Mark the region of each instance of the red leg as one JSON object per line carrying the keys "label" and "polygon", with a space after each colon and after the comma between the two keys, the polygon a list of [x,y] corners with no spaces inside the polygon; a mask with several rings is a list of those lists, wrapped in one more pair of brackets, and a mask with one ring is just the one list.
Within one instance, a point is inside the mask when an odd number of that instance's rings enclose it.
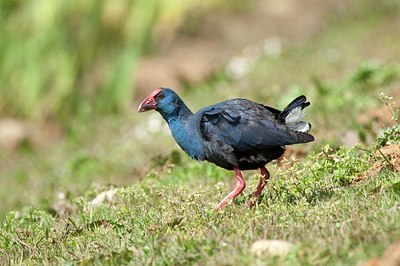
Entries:
{"label": "red leg", "polygon": [[269,179],[270,175],[268,170],[267,170],[264,166],[260,168],[261,174],[260,178],[259,183],[257,186],[256,190],[253,194],[254,199],[255,198],[259,197],[261,193]]}
{"label": "red leg", "polygon": [[221,210],[227,203],[227,202],[231,200],[240,194],[244,189],[246,184],[245,185],[245,181],[239,168],[238,167],[234,167],[235,175],[236,173],[237,182],[235,187],[233,191],[226,196],[215,208],[215,210]]}
{"label": "red leg", "polygon": [[252,193],[253,199],[249,202],[249,206],[251,207],[254,206],[255,203],[257,198],[261,195],[261,193],[269,179],[270,175],[268,170],[267,170],[265,166],[261,166],[263,167],[260,167],[261,174],[260,179],[255,192]]}

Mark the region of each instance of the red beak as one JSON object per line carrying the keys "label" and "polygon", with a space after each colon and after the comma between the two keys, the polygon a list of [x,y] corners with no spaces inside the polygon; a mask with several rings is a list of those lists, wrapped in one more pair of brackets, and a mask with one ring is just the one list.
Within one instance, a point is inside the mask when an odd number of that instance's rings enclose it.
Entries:
{"label": "red beak", "polygon": [[156,102],[154,98],[160,91],[161,93],[161,89],[157,89],[154,91],[142,101],[138,108],[138,112],[145,112],[147,111],[156,109]]}
{"label": "red beak", "polygon": [[138,108],[138,112],[143,112],[155,109],[156,107],[156,103],[153,97],[148,96],[148,97],[145,98],[139,106]]}

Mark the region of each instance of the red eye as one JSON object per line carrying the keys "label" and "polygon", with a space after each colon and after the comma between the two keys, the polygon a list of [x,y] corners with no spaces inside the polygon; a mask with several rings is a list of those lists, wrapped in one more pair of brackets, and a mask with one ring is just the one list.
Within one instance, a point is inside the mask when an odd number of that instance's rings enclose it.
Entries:
{"label": "red eye", "polygon": [[161,99],[165,98],[164,97],[164,95],[162,94],[158,94],[156,97],[156,98]]}

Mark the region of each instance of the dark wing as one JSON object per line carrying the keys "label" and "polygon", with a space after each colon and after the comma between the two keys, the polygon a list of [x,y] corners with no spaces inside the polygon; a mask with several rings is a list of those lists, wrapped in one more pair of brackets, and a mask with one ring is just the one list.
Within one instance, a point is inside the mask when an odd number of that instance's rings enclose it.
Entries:
{"label": "dark wing", "polygon": [[312,136],[306,133],[294,131],[278,120],[277,117],[279,110],[264,106],[245,99],[233,99],[211,106],[205,108],[201,110],[202,114],[200,121],[200,131],[203,137],[207,142],[212,140],[221,141],[229,145],[235,150],[240,152],[244,152],[256,149],[262,149],[298,143],[308,142],[313,140]]}

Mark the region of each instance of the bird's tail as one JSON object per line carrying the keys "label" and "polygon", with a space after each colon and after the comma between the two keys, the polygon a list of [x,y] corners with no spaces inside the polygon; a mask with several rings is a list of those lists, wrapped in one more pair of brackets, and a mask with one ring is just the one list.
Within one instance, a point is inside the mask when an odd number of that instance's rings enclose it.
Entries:
{"label": "bird's tail", "polygon": [[284,122],[287,126],[293,130],[306,133],[310,131],[311,127],[311,124],[307,122],[300,120],[304,117],[304,111],[302,110],[311,104],[309,103],[304,95],[302,95],[293,100],[278,116],[280,120]]}

